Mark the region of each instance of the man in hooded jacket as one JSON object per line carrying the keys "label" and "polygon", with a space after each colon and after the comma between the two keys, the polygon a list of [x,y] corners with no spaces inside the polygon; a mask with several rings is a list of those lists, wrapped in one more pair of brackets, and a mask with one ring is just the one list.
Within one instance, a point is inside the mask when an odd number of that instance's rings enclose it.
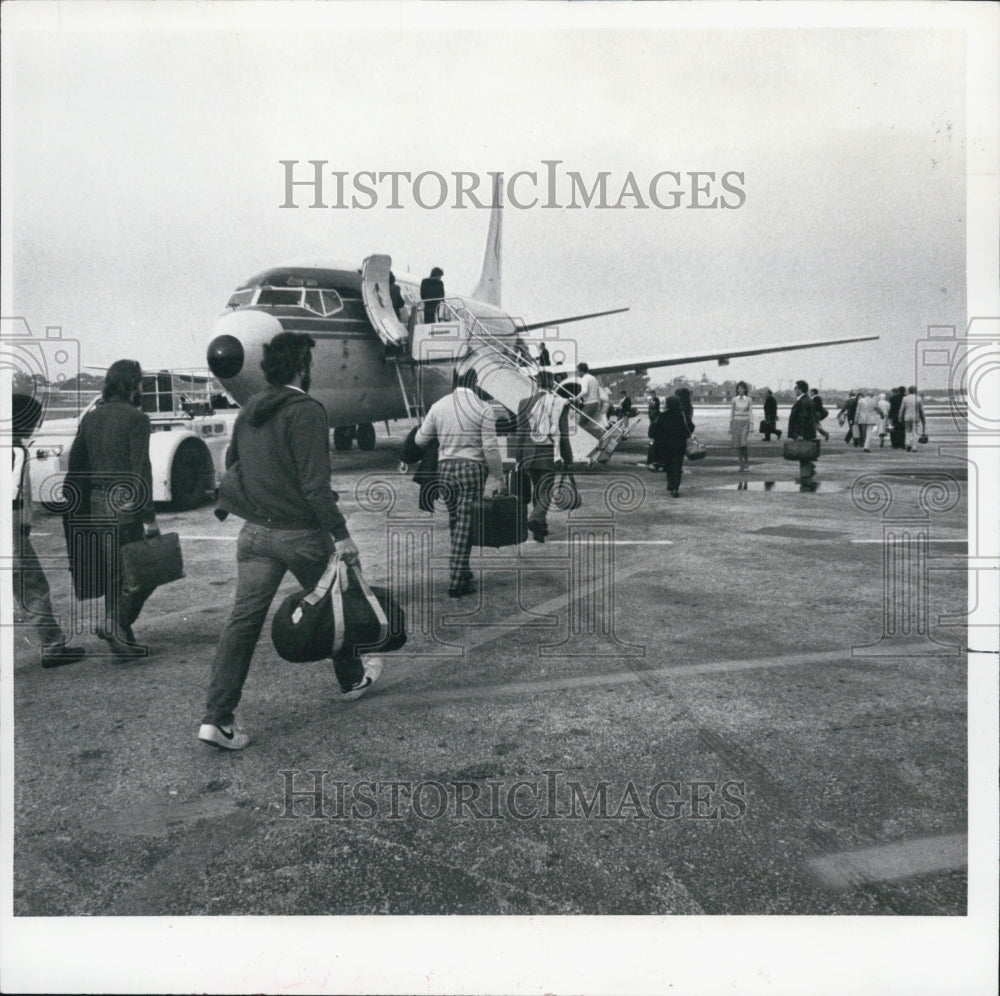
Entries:
{"label": "man in hooded jacket", "polygon": [[[205,715],[197,737],[205,743],[231,750],[247,747],[249,736],[233,729],[234,715],[267,612],[286,572],[291,571],[303,588],[315,587],[335,551],[346,563],[357,563],[359,554],[337,504],[338,496],[330,487],[329,437],[327,415],[322,405],[308,395],[313,338],[305,333],[281,332],[265,345],[262,366],[269,387],[251,398],[238,416],[227,456],[228,470],[220,486],[218,515],[223,518],[230,512],[246,520],[239,536],[237,550],[237,587],[232,614],[222,633],[213,661]],[[332,658],[343,701],[351,701],[363,695],[378,678],[382,665],[379,657],[363,661],[345,650]]]}

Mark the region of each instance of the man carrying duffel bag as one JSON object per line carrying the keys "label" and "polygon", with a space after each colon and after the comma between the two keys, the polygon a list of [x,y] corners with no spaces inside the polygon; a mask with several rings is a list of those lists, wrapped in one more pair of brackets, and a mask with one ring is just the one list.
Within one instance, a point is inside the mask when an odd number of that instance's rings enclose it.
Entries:
{"label": "man carrying duffel bag", "polygon": [[[330,487],[329,437],[327,415],[322,405],[308,395],[313,338],[305,333],[281,332],[264,346],[263,370],[269,387],[251,398],[237,417],[227,458],[227,472],[220,486],[218,516],[223,519],[230,512],[246,520],[237,545],[237,588],[233,610],[220,638],[212,665],[205,715],[197,739],[224,749],[237,750],[246,747],[251,738],[234,729],[234,716],[267,612],[287,571],[291,571],[303,588],[314,588],[326,570],[333,552],[346,564],[358,564],[359,553],[337,504],[338,496]],[[382,671],[380,658],[362,659],[347,645],[332,655],[342,701],[351,701],[366,693]]]}
{"label": "man carrying duffel bag", "polygon": [[448,509],[451,544],[448,596],[456,598],[475,592],[473,576],[469,567],[475,509],[481,504],[488,472],[495,479],[498,493],[505,496],[507,487],[503,477],[502,461],[496,431],[496,417],[492,406],[482,396],[477,386],[476,370],[470,367],[459,376],[454,391],[437,401],[428,411],[414,438],[416,446],[425,447],[435,437],[439,443],[437,471],[441,494]]}

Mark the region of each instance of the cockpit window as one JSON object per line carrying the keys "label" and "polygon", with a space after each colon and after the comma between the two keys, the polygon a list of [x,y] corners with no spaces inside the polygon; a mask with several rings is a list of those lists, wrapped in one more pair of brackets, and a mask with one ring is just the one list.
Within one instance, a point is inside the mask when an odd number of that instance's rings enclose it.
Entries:
{"label": "cockpit window", "polygon": [[302,302],[303,291],[299,289],[283,289],[267,287],[261,289],[257,301],[258,305],[269,306],[300,306]]}
{"label": "cockpit window", "polygon": [[339,294],[333,290],[324,290],[320,292],[324,307],[323,314],[328,316],[340,311],[343,309],[343,303]]}
{"label": "cockpit window", "polygon": [[256,289],[254,288],[249,288],[234,292],[227,303],[227,308],[234,309],[246,306],[250,304]]}
{"label": "cockpit window", "polygon": [[304,307],[319,315],[326,317],[340,311],[343,306],[341,299],[335,291],[325,290],[321,291],[315,290],[307,290],[305,294]]}

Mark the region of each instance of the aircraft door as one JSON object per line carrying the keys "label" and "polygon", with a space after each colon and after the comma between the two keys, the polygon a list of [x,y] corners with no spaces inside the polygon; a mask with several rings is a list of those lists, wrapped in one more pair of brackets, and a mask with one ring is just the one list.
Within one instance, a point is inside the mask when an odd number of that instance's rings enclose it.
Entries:
{"label": "aircraft door", "polygon": [[391,261],[391,257],[386,255],[371,255],[364,260],[362,270],[362,297],[367,316],[378,335],[385,345],[392,347],[400,347],[405,345],[407,337],[406,327],[398,320],[392,305],[389,280]]}

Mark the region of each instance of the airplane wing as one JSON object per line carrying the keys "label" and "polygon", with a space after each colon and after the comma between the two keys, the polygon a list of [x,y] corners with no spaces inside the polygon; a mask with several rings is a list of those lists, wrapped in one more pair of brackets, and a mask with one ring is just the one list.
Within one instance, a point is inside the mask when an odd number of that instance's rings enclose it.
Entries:
{"label": "airplane wing", "polygon": [[572,316],[528,324],[523,323],[520,319],[515,319],[515,323],[519,332],[527,332],[542,328],[550,328],[570,323],[630,311],[628,307],[599,312]]}
{"label": "airplane wing", "polygon": [[[629,371],[644,372],[651,368],[715,360],[722,366],[727,364],[731,358],[748,356],[876,340],[880,336],[864,336],[824,340],[810,340],[778,344],[665,356],[641,358],[616,359],[606,362],[587,360],[590,371],[594,375]],[[576,373],[573,368],[554,366],[548,368],[556,375]]]}

